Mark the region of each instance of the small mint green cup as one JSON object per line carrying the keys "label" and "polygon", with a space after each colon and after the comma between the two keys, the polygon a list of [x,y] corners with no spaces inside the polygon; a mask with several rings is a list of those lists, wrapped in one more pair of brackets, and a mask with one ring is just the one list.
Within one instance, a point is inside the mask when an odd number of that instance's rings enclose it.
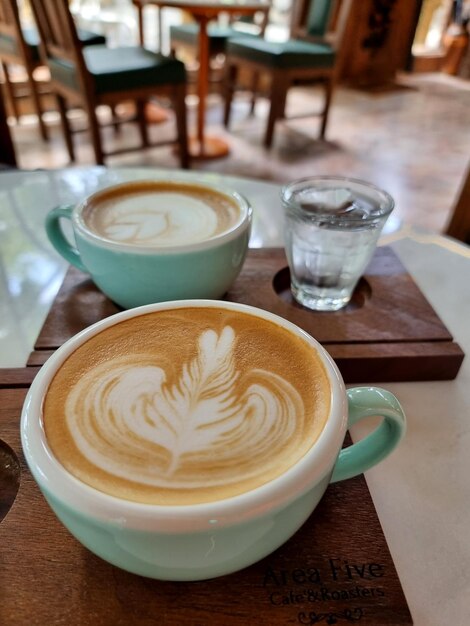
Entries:
{"label": "small mint green cup", "polygon": [[[151,181],[126,182],[97,192],[75,206],[63,206],[52,209],[46,218],[45,226],[48,237],[55,249],[70,263],[84,272],[90,274],[97,287],[107,296],[121,307],[126,309],[163,301],[198,298],[219,299],[226,293],[240,272],[247,252],[252,218],[252,208],[244,197],[233,191],[171,179],[170,183],[180,188],[191,187],[209,188],[228,197],[238,205],[240,212],[239,219],[229,230],[210,239],[192,244],[167,247],[142,247],[110,241],[101,237],[89,229],[83,217],[83,213],[91,202],[99,201],[100,195],[119,188],[126,190],[135,185],[151,184]],[[71,221],[76,246],[68,242],[60,223],[64,218]]]}
{"label": "small mint green cup", "polygon": [[[34,380],[26,398],[21,417],[21,438],[26,461],[48,503],[66,528],[87,548],[108,562],[130,572],[157,579],[181,581],[208,579],[237,571],[267,556],[290,538],[313,512],[329,484],[356,476],[380,462],[397,446],[406,431],[405,416],[397,399],[388,391],[373,387],[362,387],[346,390],[339,371],[330,356],[312,337],[290,322],[273,314],[247,305],[209,300],[188,300],[149,305],[114,315],[86,329],[69,340],[51,356]],[[282,475],[262,486],[234,497],[202,504],[178,506],[164,506],[136,503],[110,496],[84,484],[66,471],[49,449],[42,424],[43,399],[51,380],[66,358],[86,340],[117,322],[150,312],[186,307],[210,307],[247,313],[274,322],[299,337],[321,356],[330,384],[330,412],[323,431],[307,453]],[[382,416],[382,422],[361,441],[342,449],[347,427],[369,416]]]}

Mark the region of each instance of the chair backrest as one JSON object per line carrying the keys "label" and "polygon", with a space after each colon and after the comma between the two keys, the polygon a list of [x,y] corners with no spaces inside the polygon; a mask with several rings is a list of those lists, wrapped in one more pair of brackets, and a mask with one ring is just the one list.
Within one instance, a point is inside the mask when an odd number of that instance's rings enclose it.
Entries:
{"label": "chair backrest", "polygon": [[269,19],[269,13],[271,8],[270,4],[265,6],[254,14],[244,15],[245,14],[230,13],[229,18],[229,23],[237,29],[237,28],[243,32],[246,25],[247,31],[257,35],[264,36]]}
{"label": "chair backrest", "polygon": [[31,62],[31,56],[30,51],[25,41],[21,25],[17,0],[0,0],[0,37],[5,37],[12,44],[10,49],[12,57],[16,57],[16,61]]}
{"label": "chair backrest", "polygon": [[334,2],[331,0],[311,0],[306,17],[306,29],[308,34],[312,36],[324,37],[327,31]]}
{"label": "chair backrest", "polygon": [[72,62],[76,62],[77,58],[77,51],[81,51],[81,46],[73,20],[72,14],[69,9],[67,0],[30,0],[32,8],[39,31],[42,48],[46,58],[65,59]]}
{"label": "chair backrest", "polygon": [[18,8],[16,4],[16,0],[0,0],[0,34],[11,36],[16,36],[17,30],[20,24],[19,19]]}
{"label": "chair backrest", "polygon": [[337,43],[341,38],[345,27],[346,21],[350,6],[352,0],[294,0],[291,23],[291,36],[301,38],[313,40],[325,40]]}
{"label": "chair backrest", "polygon": [[89,74],[84,61],[82,50],[83,45],[78,36],[73,17],[70,11],[68,0],[30,0],[31,6],[40,36],[40,49],[43,62],[48,65],[51,71],[52,80],[54,81],[54,75],[53,66],[59,62],[72,66],[76,75],[75,88],[71,87],[71,90],[79,93],[83,90],[89,93]]}

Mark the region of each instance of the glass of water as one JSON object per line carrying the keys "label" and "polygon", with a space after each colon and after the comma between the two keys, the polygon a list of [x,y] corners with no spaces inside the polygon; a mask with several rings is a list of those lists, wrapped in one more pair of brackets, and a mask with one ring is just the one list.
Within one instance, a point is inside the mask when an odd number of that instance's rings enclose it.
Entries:
{"label": "glass of water", "polygon": [[394,207],[393,198],[386,192],[366,182],[340,177],[319,176],[299,180],[286,185],[281,192],[285,216],[285,248],[290,269],[292,294],[299,303],[308,308],[321,311],[335,311],[347,305],[358,281],[372,257],[383,226]]}

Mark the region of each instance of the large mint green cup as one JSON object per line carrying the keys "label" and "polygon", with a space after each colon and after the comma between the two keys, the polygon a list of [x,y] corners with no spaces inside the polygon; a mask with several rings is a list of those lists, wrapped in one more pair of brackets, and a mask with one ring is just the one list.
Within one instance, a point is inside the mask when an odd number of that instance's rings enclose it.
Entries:
{"label": "large mint green cup", "polygon": [[[160,247],[137,247],[105,239],[91,230],[82,216],[90,203],[97,203],[102,195],[118,188],[124,190],[151,183],[151,181],[141,181],[125,183],[99,191],[75,206],[55,207],[46,217],[46,232],[55,249],[72,265],[89,274],[102,292],[124,309],[163,301],[196,298],[219,299],[226,293],[240,272],[247,252],[253,211],[246,199],[236,192],[172,179],[170,183],[176,187],[204,188],[217,191],[235,202],[239,209],[239,218],[230,229],[212,238],[191,244]],[[62,219],[70,220],[72,224],[75,246],[68,241],[63,232],[61,223]]]}
{"label": "large mint green cup", "polygon": [[[397,445],[405,432],[405,416],[397,399],[389,392],[379,388],[365,387],[346,390],[339,371],[329,355],[312,337],[285,319],[256,308],[229,302],[194,300],[162,303],[122,312],[93,325],[66,342],[45,364],[35,379],[26,398],[21,417],[21,438],[26,461],[43,494],[59,519],[84,546],[108,562],[133,573],[164,580],[200,580],[219,576],[239,570],[265,557],[290,538],[312,513],[330,483],[356,476],[383,460]],[[309,450],[299,461],[280,476],[258,488],[227,499],[196,505],[164,506],[136,503],[110,496],[86,485],[67,472],[50,451],[42,425],[43,399],[52,378],[66,358],[87,339],[118,322],[150,312],[185,307],[210,307],[247,313],[271,321],[298,336],[319,354],[328,376],[331,392],[330,413],[322,433]],[[368,416],[382,416],[382,421],[366,438],[344,449],[342,445],[348,426]]]}

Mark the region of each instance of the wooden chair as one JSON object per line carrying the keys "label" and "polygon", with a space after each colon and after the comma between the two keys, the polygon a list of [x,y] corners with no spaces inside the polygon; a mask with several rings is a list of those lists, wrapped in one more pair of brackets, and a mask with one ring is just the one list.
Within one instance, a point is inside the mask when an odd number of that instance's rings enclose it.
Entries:
{"label": "wooden chair", "polygon": [[[225,54],[227,42],[232,37],[246,34],[263,36],[268,22],[269,6],[259,11],[253,16],[231,15],[229,24],[224,24],[219,21],[208,24],[209,46],[209,53],[211,58]],[[170,35],[171,49],[177,54],[179,49],[183,49],[194,57],[197,57],[198,47],[199,27],[197,23],[192,21],[178,25],[172,25],[170,28]]]}
{"label": "wooden chair", "polygon": [[466,244],[470,245],[470,165],[466,171],[466,176],[463,182],[456,202],[453,209],[452,214],[445,230],[445,234],[461,241]]}
{"label": "wooden chair", "polygon": [[[208,24],[209,58],[213,60],[224,56],[228,39],[232,36],[238,36],[242,34],[263,36],[268,23],[270,6],[263,7],[253,15],[238,15],[230,12],[228,25],[221,24],[219,20]],[[170,46],[172,55],[177,56],[180,50],[197,59],[199,43],[199,26],[194,20],[180,25],[170,25]],[[137,11],[140,44],[144,46],[144,23],[143,14],[146,3],[141,0],[131,0]],[[158,7],[157,30],[160,49],[162,38],[162,7]],[[257,76],[253,75],[252,90],[255,91],[257,84]],[[253,97],[251,109],[253,113],[255,103],[255,97]],[[213,74],[217,77],[218,72],[219,66]]]}
{"label": "wooden chair", "polygon": [[[81,47],[67,0],[30,0],[41,37],[41,55],[51,74],[51,89],[56,94],[66,143],[71,160],[75,159],[70,125],[67,116],[66,103],[78,104],[87,113],[96,162],[102,165],[105,156],[126,152],[137,148],[127,148],[104,154],[96,111],[97,106],[104,104],[112,107],[121,102],[132,100],[136,103],[137,117],[143,148],[150,146],[145,115],[145,102],[153,95],[162,94],[171,98],[175,109],[179,155],[182,167],[189,167],[187,144],[185,95],[186,95],[186,75],[184,66],[180,61],[151,52],[141,47],[130,47],[109,49],[104,46]],[[166,141],[151,145],[164,145],[172,142]]]}
{"label": "wooden chair", "polygon": [[3,95],[0,91],[0,170],[3,166],[12,167],[16,167],[17,165],[16,157],[10,131],[7,121],[6,109],[4,103]]}
{"label": "wooden chair", "polygon": [[[25,69],[29,92],[38,121],[40,132],[43,139],[47,141],[47,128],[42,118],[43,113],[38,85],[34,77],[34,71],[42,64],[39,51],[39,36],[35,27],[25,28],[21,25],[17,0],[0,0],[0,60],[3,73],[5,90],[12,107],[15,118],[19,120],[19,112],[16,103],[16,96],[14,87],[10,79],[10,64],[21,66]],[[78,33],[82,45],[94,45],[105,44],[106,40],[104,36],[79,28]]]}
{"label": "wooden chair", "polygon": [[260,37],[248,37],[232,38],[227,42],[226,57],[225,113],[224,118],[225,124],[228,128],[234,88],[239,70],[245,68],[270,78],[270,109],[264,143],[267,148],[271,147],[275,123],[279,119],[284,118],[287,93],[291,86],[301,84],[321,83],[324,87],[325,93],[324,105],[321,114],[320,138],[324,138],[336,76],[336,64],[341,38],[345,28],[352,0],[308,0],[297,0],[293,8],[291,28],[291,38],[284,42],[272,42]]}
{"label": "wooden chair", "polygon": [[[215,61],[212,82],[217,82],[220,70],[224,66],[227,44],[231,37],[235,37],[243,35],[254,36],[264,36],[269,17],[269,5],[252,15],[244,15],[230,14],[229,23],[225,25],[219,21],[208,24],[209,52],[210,59]],[[193,21],[179,25],[170,26],[170,38],[172,54],[177,55],[179,50],[183,50],[197,59],[198,51],[199,25]],[[256,72],[252,74],[251,86],[252,98],[250,112],[254,113],[259,76]]]}

